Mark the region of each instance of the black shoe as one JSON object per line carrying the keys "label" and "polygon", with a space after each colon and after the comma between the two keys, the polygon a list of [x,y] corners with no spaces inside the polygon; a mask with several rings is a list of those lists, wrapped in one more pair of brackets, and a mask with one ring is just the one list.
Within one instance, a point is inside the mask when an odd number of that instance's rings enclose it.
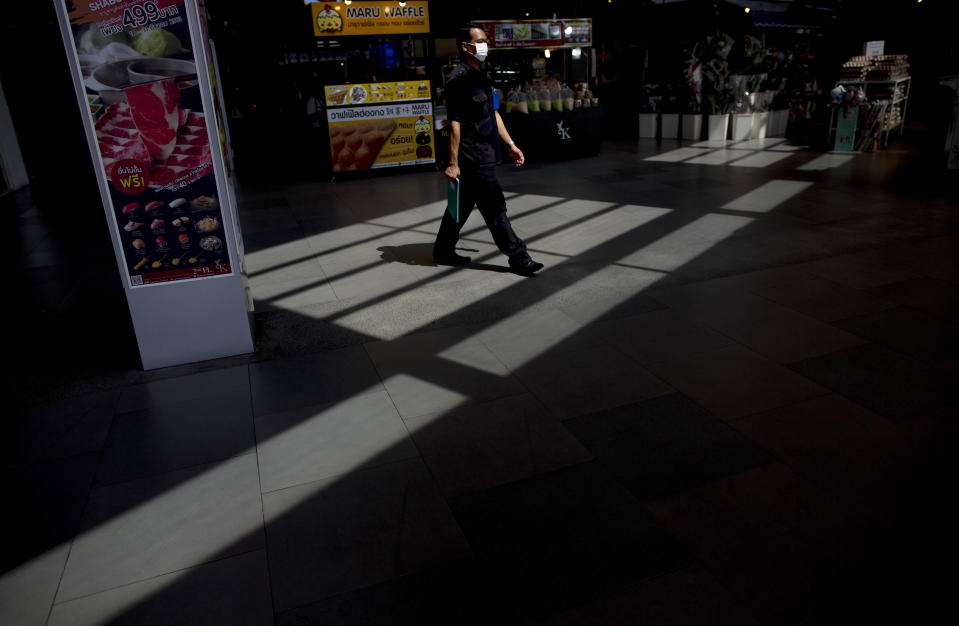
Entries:
{"label": "black shoe", "polygon": [[452,253],[451,254],[441,255],[434,255],[434,259],[437,264],[442,265],[458,266],[470,264],[472,258]]}
{"label": "black shoe", "polygon": [[536,262],[529,258],[514,262],[510,262],[511,271],[519,275],[529,277],[544,267],[543,263]]}

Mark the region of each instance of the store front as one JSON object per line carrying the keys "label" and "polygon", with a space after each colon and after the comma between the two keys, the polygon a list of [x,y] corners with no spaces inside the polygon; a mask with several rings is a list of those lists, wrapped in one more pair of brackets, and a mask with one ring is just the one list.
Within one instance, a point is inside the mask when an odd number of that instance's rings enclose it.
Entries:
{"label": "store front", "polygon": [[329,175],[334,178],[353,175],[378,169],[433,165],[436,161],[432,90],[425,63],[419,65],[412,59],[429,57],[429,3],[425,1],[403,2],[350,2],[311,3],[312,26],[317,45],[323,47],[335,45],[347,51],[341,64],[343,77],[324,76],[320,108],[325,109],[326,149],[329,155]]}
{"label": "store front", "polygon": [[[592,45],[592,19],[517,20],[477,20],[487,33],[490,48],[489,69],[501,101],[500,112],[513,138],[523,149],[526,157],[538,160],[550,160],[594,156],[600,151],[602,109],[598,98],[589,90],[596,77],[596,57]],[[442,69],[444,78],[459,60],[455,47],[451,50],[450,63]],[[445,107],[441,101],[437,107],[438,125],[441,129],[445,121]]]}
{"label": "store front", "polygon": [[504,91],[504,118],[513,136],[529,157],[540,160],[575,158],[597,155],[600,149],[602,111],[599,101],[590,90],[595,74],[595,55],[592,46],[592,19],[570,18],[566,19],[538,20],[480,21],[490,39],[490,48],[495,51],[493,75],[498,87]]}

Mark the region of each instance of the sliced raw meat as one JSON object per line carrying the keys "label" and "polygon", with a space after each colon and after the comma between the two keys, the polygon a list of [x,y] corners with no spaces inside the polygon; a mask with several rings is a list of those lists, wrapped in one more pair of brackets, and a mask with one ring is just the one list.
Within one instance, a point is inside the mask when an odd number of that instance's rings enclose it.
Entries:
{"label": "sliced raw meat", "polygon": [[152,159],[147,147],[136,130],[129,129],[127,125],[134,126],[129,117],[129,107],[123,102],[111,104],[95,125],[99,148],[107,175],[112,176],[112,163],[122,159],[133,159],[149,163]]}
{"label": "sliced raw meat", "polygon": [[178,144],[174,150],[174,154],[181,154],[197,156],[210,153],[208,144],[196,145],[182,144]]}
{"label": "sliced raw meat", "polygon": [[101,134],[102,136],[106,136],[129,140],[135,139],[139,137],[139,133],[134,129],[130,129],[114,126],[109,126],[104,128]]}
{"label": "sliced raw meat", "polygon": [[205,115],[185,109],[177,109],[175,113],[178,125],[173,144],[168,155],[160,161],[155,158],[133,120],[133,109],[123,101],[109,106],[95,124],[101,156],[108,176],[112,175],[112,165],[120,159],[134,159],[149,164],[149,185],[156,188],[175,182],[187,183],[206,175],[212,166],[211,148],[207,138]]}
{"label": "sliced raw meat", "polygon": [[158,81],[135,85],[124,90],[130,109],[132,118],[154,161],[163,162],[168,158],[176,144],[180,118],[178,106],[180,93],[174,79],[165,79]]}
{"label": "sliced raw meat", "polygon": [[184,134],[179,136],[179,140],[182,144],[199,146],[200,145],[205,145],[209,142],[205,135],[194,135]]}
{"label": "sliced raw meat", "polygon": [[187,173],[190,168],[179,166],[159,165],[153,167],[150,172],[150,182],[151,186],[162,186],[171,183],[178,177]]}

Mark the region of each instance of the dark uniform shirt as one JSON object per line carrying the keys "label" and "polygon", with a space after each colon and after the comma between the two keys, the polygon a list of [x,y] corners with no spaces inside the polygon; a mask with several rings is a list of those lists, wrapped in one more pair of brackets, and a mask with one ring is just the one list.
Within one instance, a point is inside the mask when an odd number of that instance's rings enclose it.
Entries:
{"label": "dark uniform shirt", "polygon": [[446,87],[446,101],[449,120],[459,122],[461,131],[460,138],[459,159],[478,166],[496,165],[501,159],[501,151],[493,105],[493,84],[487,73],[477,69],[465,62],[461,62],[450,74]]}

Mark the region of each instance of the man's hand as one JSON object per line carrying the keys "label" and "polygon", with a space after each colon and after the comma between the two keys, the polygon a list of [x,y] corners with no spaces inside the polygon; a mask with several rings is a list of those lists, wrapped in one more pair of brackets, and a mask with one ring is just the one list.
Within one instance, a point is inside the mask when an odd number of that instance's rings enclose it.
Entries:
{"label": "man's hand", "polygon": [[449,165],[446,169],[444,173],[448,180],[451,182],[455,181],[456,179],[460,177],[460,168],[456,165]]}
{"label": "man's hand", "polygon": [[525,161],[525,158],[522,151],[514,144],[508,146],[511,157],[514,163],[517,167],[523,165]]}

